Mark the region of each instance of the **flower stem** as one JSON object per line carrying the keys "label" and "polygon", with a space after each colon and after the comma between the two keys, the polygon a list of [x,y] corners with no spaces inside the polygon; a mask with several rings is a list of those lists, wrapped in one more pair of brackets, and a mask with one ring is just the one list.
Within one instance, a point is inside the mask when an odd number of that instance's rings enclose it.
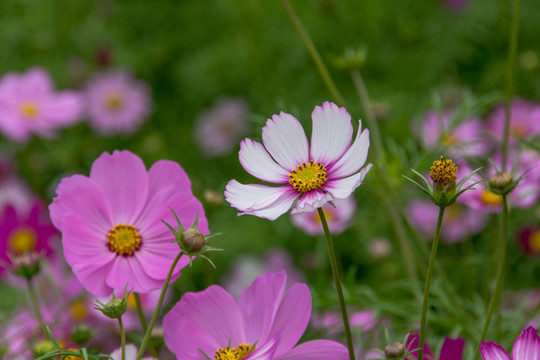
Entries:
{"label": "flower stem", "polygon": [[151,334],[161,308],[172,274],[178,262],[182,256],[184,252],[180,252],[176,257],[173,262],[166,278],[159,297],[158,302],[151,318],[150,323],[146,331],[142,342],[139,349],[136,360],[141,360],[144,354],[144,351],[150,339]]}
{"label": "flower stem", "polygon": [[118,322],[120,331],[121,341],[121,359],[124,360],[125,360],[125,333],[123,323],[121,319],[121,316],[118,317]]}
{"label": "flower stem", "polygon": [[[502,210],[501,214],[502,220],[502,229],[501,229],[499,245],[500,246],[499,253],[499,259],[495,286],[488,308],[488,310],[484,326],[482,332],[479,345],[478,345],[477,349],[479,349],[481,342],[485,340],[487,333],[497,300],[500,294],[503,279],[505,263],[508,234],[508,225],[509,211],[508,207],[507,196],[503,194],[502,205]],[[478,359],[479,352],[476,352],[475,359]]]}
{"label": "flower stem", "polygon": [[345,333],[347,340],[349,355],[350,360],[355,360],[354,350],[351,331],[346,307],[340,280],[339,277],[339,271],[335,254],[333,244],[332,238],[328,226],[327,221],[322,208],[318,208],[318,213],[324,230],[328,252],[334,281],[339,301],[344,325]]}
{"label": "flower stem", "polygon": [[437,225],[433,242],[427,270],[426,278],[423,301],[422,308],[420,328],[419,339],[419,348],[418,359],[423,359],[423,353],[425,336],[425,332],[427,320],[427,314],[428,302],[433,270],[439,242],[440,234],[445,208],[444,206],[440,206],[439,211]]}
{"label": "flower stem", "polygon": [[28,291],[31,303],[33,308],[41,330],[45,337],[47,337],[47,332],[46,327],[40,308],[40,306],[32,280],[33,279],[28,279],[27,282]]}
{"label": "flower stem", "polygon": [[344,106],[344,100],[333,80],[318,51],[306,30],[303,26],[299,18],[298,18],[288,0],[282,0],[283,5],[288,15],[298,32],[303,42],[314,62],[320,74],[322,79],[334,100],[339,106]]}
{"label": "flower stem", "polygon": [[[138,293],[134,293],[134,298],[136,306],[136,310],[142,327],[143,333],[146,333],[148,326],[143,312],[139,294]],[[152,356],[156,358],[157,358],[157,353],[155,348],[153,345],[152,339],[149,339],[148,344],[148,349]]]}

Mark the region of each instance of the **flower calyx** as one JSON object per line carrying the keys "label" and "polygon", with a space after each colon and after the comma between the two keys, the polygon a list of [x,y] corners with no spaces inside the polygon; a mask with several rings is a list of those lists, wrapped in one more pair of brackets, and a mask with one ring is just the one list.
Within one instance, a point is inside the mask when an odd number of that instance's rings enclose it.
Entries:
{"label": "flower calyx", "polygon": [[402,357],[405,353],[405,346],[400,342],[396,342],[390,344],[385,347],[384,351],[386,359],[401,359]]}
{"label": "flower calyx", "polygon": [[127,293],[127,283],[123,295],[121,298],[116,298],[114,292],[113,292],[112,296],[112,300],[111,300],[105,304],[96,299],[96,304],[94,304],[94,308],[102,312],[106,316],[113,319],[118,319],[126,312],[127,308],[128,300],[127,302],[128,297],[131,292]]}
{"label": "flower calyx", "polygon": [[30,251],[15,255],[9,255],[12,263],[12,272],[16,275],[26,278],[28,280],[30,280],[36,275],[40,272],[41,266],[41,254],[34,251]]}

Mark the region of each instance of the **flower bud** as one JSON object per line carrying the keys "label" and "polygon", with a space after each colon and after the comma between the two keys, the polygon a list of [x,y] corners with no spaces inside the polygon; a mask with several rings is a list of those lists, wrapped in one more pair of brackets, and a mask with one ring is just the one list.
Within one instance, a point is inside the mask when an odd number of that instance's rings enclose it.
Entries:
{"label": "flower bud", "polygon": [[110,318],[119,318],[126,312],[127,308],[127,299],[129,294],[127,294],[127,284],[125,289],[122,298],[115,298],[114,292],[112,296],[112,300],[105,304],[104,304],[97,300],[97,305],[94,306],[94,308],[102,312],[106,316]]}
{"label": "flower bud", "polygon": [[511,173],[505,172],[499,172],[490,176],[488,181],[490,186],[495,189],[502,190],[506,188],[511,185],[513,181],[513,177]]}
{"label": "flower bud", "polygon": [[27,252],[15,256],[11,259],[13,264],[13,272],[17,275],[21,276],[29,280],[34,276],[39,273],[41,266],[41,257],[38,253],[34,252]]}
{"label": "flower bud", "polygon": [[56,350],[56,348],[52,342],[48,340],[42,340],[44,341],[40,341],[35,344],[32,350],[32,354],[33,354],[35,358],[37,358],[46,354],[52,351]]}
{"label": "flower bud", "polygon": [[440,160],[434,161],[430,169],[430,176],[433,181],[433,196],[438,206],[447,206],[451,204],[455,194],[456,194],[456,182],[457,177],[456,173],[458,169],[451,159],[444,159],[442,155]]}
{"label": "flower bud", "polygon": [[184,231],[182,235],[186,244],[191,252],[196,252],[202,250],[207,243],[208,242],[205,238],[203,234],[196,228],[190,227]]}
{"label": "flower bud", "polygon": [[91,328],[84,324],[80,324],[73,330],[70,336],[71,341],[72,341],[76,344],[83,346],[84,345],[92,338],[93,334]]}
{"label": "flower bud", "polygon": [[385,355],[387,359],[399,359],[405,353],[405,349],[404,345],[400,342],[396,342],[388,345],[385,348]]}

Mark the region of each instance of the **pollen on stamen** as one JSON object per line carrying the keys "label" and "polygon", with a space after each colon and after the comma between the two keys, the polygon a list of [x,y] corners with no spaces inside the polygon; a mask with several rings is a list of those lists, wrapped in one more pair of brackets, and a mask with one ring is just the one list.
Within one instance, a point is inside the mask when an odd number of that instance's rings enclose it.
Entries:
{"label": "pollen on stamen", "polygon": [[112,228],[107,235],[107,244],[109,248],[112,252],[115,252],[119,255],[128,256],[132,256],[136,250],[140,249],[141,243],[141,237],[139,233],[134,226],[130,225],[123,224],[119,224]]}
{"label": "pollen on stamen", "polygon": [[442,155],[440,160],[434,161],[430,169],[430,176],[433,181],[442,185],[446,185],[456,180],[457,178],[456,172],[458,171],[458,167],[455,165],[451,159],[444,159]]}
{"label": "pollen on stamen", "polygon": [[308,163],[302,162],[304,163],[297,165],[297,169],[292,169],[289,175],[289,184],[293,186],[298,192],[304,193],[314,189],[322,188],[320,187],[325,184],[327,180],[327,174],[326,169],[322,163],[315,163],[313,160]]}

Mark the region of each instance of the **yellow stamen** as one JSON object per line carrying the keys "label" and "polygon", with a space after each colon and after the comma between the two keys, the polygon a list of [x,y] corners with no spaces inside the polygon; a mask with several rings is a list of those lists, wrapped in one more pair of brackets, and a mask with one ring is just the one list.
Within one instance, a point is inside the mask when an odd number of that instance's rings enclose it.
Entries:
{"label": "yellow stamen", "polygon": [[303,193],[307,192],[311,190],[320,188],[327,180],[326,172],[326,168],[320,162],[316,165],[312,160],[308,163],[303,163],[297,166],[297,169],[293,169],[289,175],[289,183],[299,192]]}
{"label": "yellow stamen", "polygon": [[81,320],[85,319],[88,314],[88,312],[86,306],[85,306],[83,301],[79,299],[80,300],[75,300],[69,307],[72,317],[76,320]]}
{"label": "yellow stamen", "polygon": [[10,250],[17,254],[22,254],[29,251],[34,250],[37,244],[37,235],[34,230],[26,227],[22,227],[13,231],[8,238],[8,242]]}
{"label": "yellow stamen", "polygon": [[19,105],[19,112],[21,116],[28,120],[34,120],[39,114],[39,110],[37,104],[36,104],[32,102],[24,102]]}
{"label": "yellow stamen", "polygon": [[218,349],[214,356],[214,360],[242,360],[250,353],[254,350],[254,346],[246,344],[238,344],[237,348],[233,348],[227,347]]}
{"label": "yellow stamen", "polygon": [[133,225],[128,225],[124,224],[120,224],[115,226],[112,230],[110,230],[107,236],[107,243],[110,250],[117,253],[118,255],[129,256],[133,255],[134,252],[140,248],[141,242],[141,238],[138,232]]}
{"label": "yellow stamen", "polygon": [[125,100],[124,96],[120,93],[116,92],[112,92],[106,95],[105,102],[107,109],[113,112],[115,112],[123,108],[124,106]]}
{"label": "yellow stamen", "polygon": [[457,178],[456,173],[458,169],[451,159],[444,159],[442,155],[440,160],[434,161],[430,169],[430,176],[433,181],[441,184],[446,185],[456,180]]}
{"label": "yellow stamen", "polygon": [[502,196],[491,191],[486,189],[482,192],[481,196],[481,200],[484,204],[489,205],[499,205],[502,201]]}
{"label": "yellow stamen", "polygon": [[535,231],[537,232],[533,233],[530,239],[529,245],[532,251],[533,251],[536,253],[540,253],[540,231]]}

